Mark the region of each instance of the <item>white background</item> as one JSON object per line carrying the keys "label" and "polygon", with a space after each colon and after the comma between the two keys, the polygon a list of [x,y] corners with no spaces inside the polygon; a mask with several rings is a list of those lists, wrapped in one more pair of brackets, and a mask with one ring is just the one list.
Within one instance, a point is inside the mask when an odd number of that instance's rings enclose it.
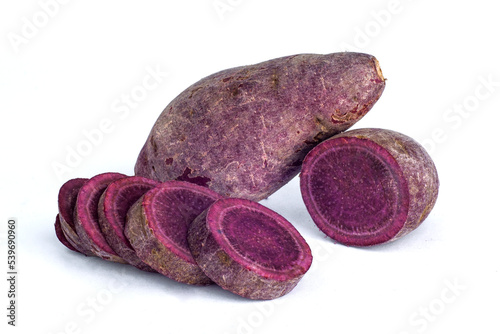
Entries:
{"label": "white background", "polygon": [[[0,327],[14,333],[144,333],[373,333],[396,334],[435,333],[500,333],[499,225],[498,130],[500,98],[500,59],[498,11],[491,0],[459,1],[402,0],[350,1],[271,1],[260,0],[132,1],[26,0],[0,3],[0,35],[1,189]],[[404,133],[424,143],[437,165],[441,183],[439,198],[434,210],[420,228],[397,242],[365,249],[341,246],[326,238],[313,224],[302,202],[297,178],[263,203],[289,219],[309,242],[315,256],[313,267],[291,293],[275,301],[249,301],[215,287],[193,287],[180,284],[163,277],[71,252],[57,241],[53,228],[59,188],[65,180],[110,171],[132,174],[135,159],[157,117],[170,100],[195,81],[218,70],[298,53],[328,53],[348,50],[366,52],[377,56],[388,83],[379,103],[355,127],[383,127]],[[11,216],[18,220],[18,326],[14,329],[7,325],[6,224]],[[142,86],[150,71],[160,72],[156,85]],[[87,135],[104,126],[105,133],[89,145]],[[125,105],[126,96],[133,96],[129,106]],[[79,159],[70,153],[80,149]],[[57,172],[53,166],[67,166]]]}

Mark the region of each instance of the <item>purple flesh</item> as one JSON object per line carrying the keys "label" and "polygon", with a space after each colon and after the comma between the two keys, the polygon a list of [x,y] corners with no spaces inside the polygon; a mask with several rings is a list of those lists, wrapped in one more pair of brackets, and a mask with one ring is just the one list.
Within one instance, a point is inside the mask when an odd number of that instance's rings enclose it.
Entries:
{"label": "purple flesh", "polygon": [[202,212],[221,196],[205,187],[182,181],[167,181],[149,191],[131,207],[127,215],[127,222],[125,228],[125,235],[141,260],[160,273],[177,281],[189,284],[202,285],[212,284],[211,280],[203,274],[190,253],[187,242],[187,230],[192,221]]}
{"label": "purple flesh", "polygon": [[99,223],[102,232],[106,240],[113,250],[122,258],[130,264],[144,271],[154,272],[153,269],[139,259],[127,238],[125,237],[124,232],[127,212],[134,203],[143,195],[148,191],[160,183],[159,182],[135,176],[122,178],[110,183],[100,198],[98,210],[99,218]]}
{"label": "purple flesh", "polygon": [[76,252],[79,252],[76,248],[71,245],[68,241],[62,230],[60,222],[59,215],[57,215],[56,218],[54,226],[55,228],[56,235],[59,241],[65,246],[69,249]]}
{"label": "purple flesh", "polygon": [[304,161],[300,179],[302,196],[312,219],[321,230],[330,237],[343,244],[357,246],[368,246],[387,242],[399,238],[417,227],[425,218],[433,207],[437,196],[438,180],[434,165],[422,147],[408,137],[393,131],[378,129],[360,129],[346,132],[336,136],[320,144],[310,152]]}
{"label": "purple flesh", "polygon": [[74,219],[76,231],[81,240],[83,245],[89,249],[97,256],[110,261],[122,263],[126,263],[108,244],[103,235],[98,222],[98,205],[100,197],[110,183],[127,176],[119,173],[103,173],[93,177],[86,182],[79,191],[76,203],[74,215]]}
{"label": "purple flesh", "polygon": [[198,264],[208,277],[223,288],[246,298],[255,299],[273,299],[284,295],[292,290],[309,268],[312,262],[311,250],[297,230],[284,218],[275,212],[255,202],[244,199],[227,198],[216,201],[209,209],[195,219],[189,230],[188,240],[191,251]]}
{"label": "purple flesh", "polygon": [[61,228],[68,242],[81,253],[88,256],[94,256],[91,250],[84,245],[75,230],[74,215],[74,211],[79,190],[89,180],[86,178],[75,178],[77,179],[72,179],[64,183],[60,189],[58,196],[58,201],[59,217]]}

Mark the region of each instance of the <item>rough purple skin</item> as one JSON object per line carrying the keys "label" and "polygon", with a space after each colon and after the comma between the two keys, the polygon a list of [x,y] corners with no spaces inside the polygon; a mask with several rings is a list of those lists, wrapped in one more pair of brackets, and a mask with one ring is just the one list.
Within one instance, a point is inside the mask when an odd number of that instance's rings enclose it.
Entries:
{"label": "rough purple skin", "polygon": [[102,232],[107,242],[116,253],[128,263],[144,271],[155,272],[152,268],[140,260],[124,234],[127,213],[131,206],[145,193],[159,184],[157,181],[151,180],[142,177],[134,176],[122,178],[110,183],[100,198],[98,208],[99,224]]}
{"label": "rough purple skin", "polygon": [[345,52],[325,55],[302,54],[270,60],[262,63],[225,70],[206,77],[189,87],[172,101],[161,114],[152,129],[135,165],[135,174],[160,181],[177,179],[205,186],[225,196],[251,199],[256,201],[266,198],[293,178],[299,171],[303,158],[316,144],[329,137],[347,129],[367,113],[383,92],[386,83],[377,61],[372,55]]}
{"label": "rough purple skin", "polygon": [[292,290],[310,267],[312,260],[311,250],[297,230],[284,218],[275,212],[255,202],[245,199],[227,198],[216,201],[213,205],[194,220],[189,229],[188,240],[191,252],[201,269],[216,283],[223,288],[243,297],[253,299],[273,299],[284,295]]}
{"label": "rough purple skin", "polygon": [[67,241],[76,249],[81,253],[87,256],[94,256],[94,255],[89,248],[85,247],[80,238],[76,233],[74,219],[74,211],[79,190],[89,180],[86,178],[75,178],[77,179],[72,179],[66,182],[62,185],[58,194],[58,204],[60,225],[63,233]]}
{"label": "rough purple skin", "polygon": [[167,181],[144,194],[131,208],[128,213],[124,232],[140,259],[158,272],[179,282],[197,285],[206,285],[213,283],[201,270],[190,253],[187,242],[187,235],[188,227],[195,218],[221,196],[207,188],[187,182],[177,181]]}
{"label": "rough purple skin", "polygon": [[115,262],[126,263],[108,244],[103,235],[98,222],[98,203],[102,194],[110,183],[127,176],[119,173],[103,173],[95,176],[90,179],[83,185],[78,193],[74,213],[75,229],[83,245],[87,248],[91,250],[93,254],[103,259]]}
{"label": "rough purple skin", "polygon": [[79,252],[76,248],[71,245],[64,234],[62,229],[61,227],[59,215],[56,215],[56,218],[54,226],[55,228],[55,232],[58,239],[61,243],[69,249],[76,252]]}
{"label": "rough purple skin", "polygon": [[434,206],[437,199],[439,184],[438,176],[434,163],[423,147],[411,138],[398,132],[382,129],[360,129],[345,132],[325,141],[312,150],[305,158],[300,178],[301,193],[308,211],[316,225],[326,234],[340,243],[356,246],[369,246],[395,240],[416,229],[426,218]]}

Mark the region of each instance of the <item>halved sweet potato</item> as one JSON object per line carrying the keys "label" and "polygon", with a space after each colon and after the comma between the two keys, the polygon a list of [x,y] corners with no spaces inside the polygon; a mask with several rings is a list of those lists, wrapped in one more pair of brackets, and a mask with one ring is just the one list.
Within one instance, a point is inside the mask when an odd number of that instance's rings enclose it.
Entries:
{"label": "halved sweet potato", "polygon": [[300,178],[301,191],[306,207],[317,226],[326,234],[335,240],[346,245],[369,246],[395,240],[416,229],[430,213],[437,199],[439,184],[436,168],[432,160],[423,147],[411,138],[398,132],[382,129],[357,129],[340,134],[318,145],[305,158]]}

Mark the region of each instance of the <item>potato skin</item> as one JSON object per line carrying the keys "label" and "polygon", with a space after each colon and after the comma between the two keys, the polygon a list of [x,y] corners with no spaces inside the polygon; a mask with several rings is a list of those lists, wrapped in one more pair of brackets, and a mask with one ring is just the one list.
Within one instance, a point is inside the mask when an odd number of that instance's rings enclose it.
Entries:
{"label": "potato skin", "polygon": [[152,129],[135,165],[135,174],[160,181],[176,179],[191,182],[208,187],[224,196],[244,198],[257,201],[266,198],[297,175],[305,155],[319,142],[347,129],[367,113],[383,92],[386,83],[376,60],[372,55],[345,52],[325,55],[301,54],[279,58],[253,65],[228,69],[211,75],[190,86],[172,101],[161,114]]}

